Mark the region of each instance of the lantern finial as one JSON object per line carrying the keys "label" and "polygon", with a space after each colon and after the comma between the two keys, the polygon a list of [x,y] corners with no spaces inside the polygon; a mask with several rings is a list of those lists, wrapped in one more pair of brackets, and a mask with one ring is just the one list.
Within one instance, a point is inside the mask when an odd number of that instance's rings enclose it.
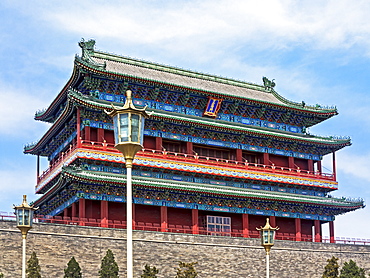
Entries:
{"label": "lantern finial", "polygon": [[260,226],[260,228],[255,228],[259,231],[264,230],[272,230],[276,231],[274,230],[279,230],[279,227],[278,226],[274,228],[270,225],[269,220],[269,218],[266,218],[266,222],[264,227]]}
{"label": "lantern finial", "polygon": [[120,113],[129,112],[138,113],[136,114],[141,114],[143,117],[148,118],[150,115],[145,111],[147,106],[146,106],[143,108],[136,108],[132,100],[132,92],[131,90],[127,90],[126,93],[126,99],[124,104],[122,108],[116,107],[112,104],[114,103],[111,103],[112,109],[111,111],[104,110],[106,114],[107,114],[112,117]]}
{"label": "lantern finial", "polygon": [[23,200],[22,205],[24,206],[28,206],[27,199],[27,195],[23,195]]}
{"label": "lantern finial", "polygon": [[132,95],[132,91],[131,90],[127,90],[126,93],[127,99],[130,100],[131,100]]}

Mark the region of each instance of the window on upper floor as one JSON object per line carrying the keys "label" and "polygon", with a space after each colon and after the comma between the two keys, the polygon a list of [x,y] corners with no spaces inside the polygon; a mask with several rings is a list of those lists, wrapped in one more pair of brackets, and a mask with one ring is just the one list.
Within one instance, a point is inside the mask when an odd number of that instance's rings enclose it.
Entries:
{"label": "window on upper floor", "polygon": [[185,152],[182,147],[183,145],[181,141],[171,140],[163,140],[162,143],[162,147],[168,152],[183,153]]}
{"label": "window on upper floor", "polygon": [[243,151],[242,154],[243,161],[245,161],[249,163],[252,163],[261,164],[261,158],[260,160],[261,154],[255,152],[251,152]]}
{"label": "window on upper floor", "polygon": [[207,224],[206,222],[207,228],[207,232],[212,235],[226,235],[231,232],[231,218],[229,217],[215,216],[207,215],[206,220],[207,218]]}
{"label": "window on upper floor", "polygon": [[221,148],[217,148],[199,145],[194,145],[192,150],[200,156],[207,157],[211,157],[229,160],[235,160],[235,150]]}

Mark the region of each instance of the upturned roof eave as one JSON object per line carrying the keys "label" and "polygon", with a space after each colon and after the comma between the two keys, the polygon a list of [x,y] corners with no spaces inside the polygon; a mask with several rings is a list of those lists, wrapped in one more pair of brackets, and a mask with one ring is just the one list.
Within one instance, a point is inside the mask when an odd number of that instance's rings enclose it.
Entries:
{"label": "upturned roof eave", "polygon": [[[183,114],[173,113],[167,113],[161,110],[147,108],[148,111],[153,112],[152,117],[156,117],[159,119],[164,119],[171,120],[174,122],[182,123],[186,122],[190,124],[197,124],[214,128],[217,127],[220,129],[238,131],[246,132],[251,134],[262,135],[271,137],[288,139],[295,141],[332,146],[337,146],[341,148],[351,145],[350,139],[339,139],[319,138],[321,137],[294,134],[290,134],[276,131],[270,131],[265,128],[261,128],[234,123],[232,125],[228,122],[206,118],[202,118],[189,115],[184,116]],[[82,97],[73,92],[71,96],[77,102],[91,108],[100,109],[109,109],[111,102],[107,103]],[[321,139],[321,142],[317,141]]]}
{"label": "upturned roof eave", "polygon": [[[133,184],[140,185],[147,187],[169,189],[177,191],[202,192],[209,194],[236,197],[255,198],[268,201],[280,201],[294,203],[299,203],[323,206],[354,209],[360,208],[364,206],[363,202],[344,201],[340,199],[312,196],[308,196],[290,193],[290,194],[257,190],[240,188],[233,188],[214,185],[208,185],[182,181],[181,183],[173,180],[164,180],[152,178],[144,178],[135,176],[133,179]],[[83,182],[99,182],[120,185],[126,184],[126,176],[121,174],[105,173],[95,173],[91,171],[83,170],[75,171],[67,168],[62,171],[68,177]]]}
{"label": "upturned roof eave", "polygon": [[29,147],[25,146],[24,149],[24,153],[27,154],[33,154],[38,155],[37,151],[41,149],[43,145],[43,144],[47,143],[52,137],[56,129],[58,129],[65,119],[70,116],[73,110],[72,106],[73,106],[71,102],[67,101],[67,104],[64,110],[46,132],[41,139],[37,141],[38,142]]}
{"label": "upturned roof eave", "polygon": [[51,117],[52,117],[53,113],[55,113],[55,110],[58,109],[59,105],[65,101],[66,101],[67,94],[68,90],[78,78],[79,72],[78,67],[76,67],[76,58],[75,61],[72,74],[70,78],[56,97],[48,107],[46,110],[38,114],[36,113],[34,119],[40,121],[53,122],[49,120],[47,119]]}
{"label": "upturned roof eave", "polygon": [[45,192],[44,191],[43,195],[36,200],[34,202],[34,206],[36,206],[36,207],[44,201],[48,199],[57,193],[58,189],[63,185],[64,179],[63,181],[63,177],[60,173],[57,178],[58,178],[58,180],[56,184],[55,184],[51,187]]}

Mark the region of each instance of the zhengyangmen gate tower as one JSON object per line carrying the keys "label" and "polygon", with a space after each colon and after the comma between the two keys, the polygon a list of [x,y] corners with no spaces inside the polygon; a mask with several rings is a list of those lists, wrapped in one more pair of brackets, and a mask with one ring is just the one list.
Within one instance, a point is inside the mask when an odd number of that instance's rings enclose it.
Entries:
{"label": "zhengyangmen gate tower", "polygon": [[[25,147],[25,153],[48,157],[49,168],[41,174],[38,167],[36,192],[42,196],[33,204],[39,207],[38,213],[51,222],[118,228],[126,228],[126,171],[122,154],[114,149],[113,121],[104,111],[113,105],[122,106],[125,100],[125,92],[130,88],[136,107],[146,107],[152,115],[145,123],[144,149],[136,155],[133,170],[133,228],[139,230],[248,237],[259,237],[255,228],[264,224],[267,215],[273,227],[278,224],[277,239],[304,241],[322,241],[322,223],[329,223],[330,241],[334,241],[334,223],[335,216],[364,207],[364,201],[330,197],[329,193],[337,189],[335,158],[335,152],[351,144],[349,138],[318,137],[308,134],[305,129],[337,115],[337,108],[327,108],[289,101],[274,91],[275,82],[263,78],[263,86],[105,53],[94,49],[95,41],[80,41],[83,56],[75,58],[73,72],[71,78],[47,109],[36,114],[35,119],[51,123],[51,127],[37,143]],[[331,155],[333,163],[333,173],[323,173],[322,160],[325,155]]]}

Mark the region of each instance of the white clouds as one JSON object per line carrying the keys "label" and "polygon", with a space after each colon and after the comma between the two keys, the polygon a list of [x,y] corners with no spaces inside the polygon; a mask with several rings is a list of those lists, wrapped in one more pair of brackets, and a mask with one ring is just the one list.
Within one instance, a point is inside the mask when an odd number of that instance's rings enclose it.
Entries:
{"label": "white clouds", "polygon": [[363,180],[370,184],[370,172],[369,165],[370,157],[370,153],[363,153],[360,155],[355,154],[351,152],[341,152],[339,155],[340,159],[340,163],[338,165],[338,170],[345,174],[347,174],[358,179],[359,179]]}
{"label": "white clouds", "polygon": [[5,170],[0,170],[0,175],[1,179],[0,186],[0,210],[9,212],[12,211],[12,202],[17,202],[16,205],[19,205],[22,201],[22,195],[27,195],[28,202],[33,201],[37,198],[34,194],[34,188],[35,174],[34,169],[22,169],[22,174],[20,174],[18,168],[13,169],[9,169]]}
{"label": "white clouds", "polygon": [[283,1],[274,0],[268,1],[229,1],[188,1],[171,3],[151,1],[149,5],[146,1],[132,2],[98,2],[85,1],[73,2],[73,9],[65,2],[56,7],[49,5],[39,6],[40,14],[48,22],[61,30],[93,36],[114,38],[123,44],[132,42],[146,44],[171,50],[175,47],[194,50],[217,44],[222,48],[241,43],[262,48],[288,48],[292,44],[305,44],[307,48],[313,49],[348,48],[355,44],[362,44],[369,49],[370,23],[367,13],[370,7],[370,3],[364,1],[354,4],[350,1],[309,2]]}
{"label": "white clouds", "polygon": [[39,122],[35,122],[33,118],[37,108],[41,108],[46,107],[47,103],[43,101],[36,96],[30,95],[29,92],[21,90],[4,83],[0,82],[0,93],[1,97],[0,106],[0,134],[10,136],[17,136],[18,139],[33,130],[36,126],[36,125],[40,126],[41,124]]}

